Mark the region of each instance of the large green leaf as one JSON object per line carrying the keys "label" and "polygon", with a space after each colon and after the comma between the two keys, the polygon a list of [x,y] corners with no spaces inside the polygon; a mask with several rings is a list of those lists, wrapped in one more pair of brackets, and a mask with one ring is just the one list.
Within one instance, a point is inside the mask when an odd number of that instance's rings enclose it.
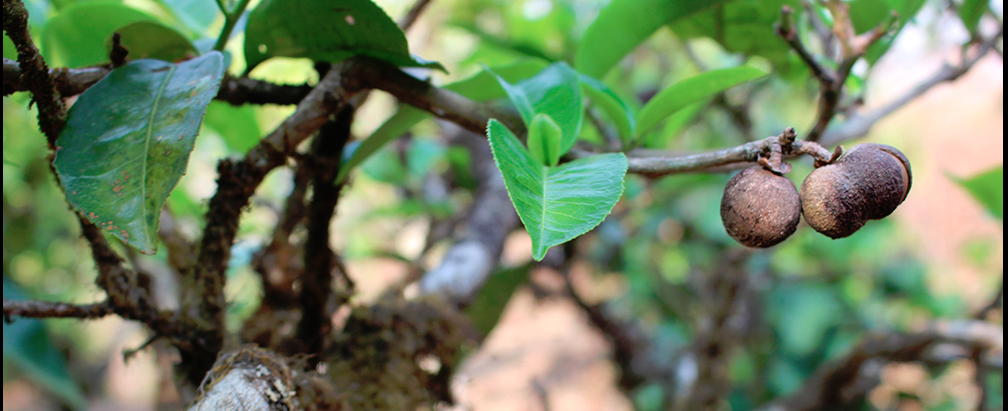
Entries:
{"label": "large green leaf", "polygon": [[418,60],[410,55],[405,35],[381,8],[369,0],[345,0],[338,2],[327,0],[263,0],[249,15],[246,31],[245,54],[248,70],[271,57],[302,57],[320,61],[338,61],[357,55],[369,56],[400,66],[422,66],[444,69],[439,64]]}
{"label": "large green leaf", "polygon": [[626,55],[662,26],[717,4],[720,0],[614,0],[600,12],[598,17],[588,28],[579,46],[574,60],[577,71],[595,78],[601,78]]}
{"label": "large green leaf", "polygon": [[592,156],[553,167],[544,166],[538,163],[509,129],[498,121],[493,119],[489,121],[487,132],[495,161],[503,176],[506,188],[519,216],[531,238],[534,259],[540,261],[548,249],[582,235],[596,226],[607,216],[622,194],[623,188],[623,179],[627,169],[627,158],[621,153],[612,153]]}
{"label": "large green leaf", "polygon": [[766,75],[766,71],[753,66],[744,65],[736,67],[712,70],[684,79],[662,90],[647,103],[638,114],[636,131],[637,137],[642,136],[661,121],[670,115],[698,101],[709,97],[735,86]]}
{"label": "large green leaf", "polygon": [[[87,402],[82,390],[70,375],[60,351],[53,345],[46,328],[41,320],[23,318],[18,318],[11,322],[3,321],[3,340],[4,379],[7,379],[7,362],[13,363],[17,369],[41,388],[51,393],[73,409],[80,410],[86,409]],[[3,300],[21,301],[26,299],[23,291],[5,275],[3,279]]]}
{"label": "large green leaf", "polygon": [[987,211],[1000,220],[1003,220],[1003,164],[992,169],[969,178],[963,179],[952,177],[955,181],[968,191],[971,195],[985,207]]}
{"label": "large green leaf", "polygon": [[63,9],[48,21],[42,35],[43,50],[47,61],[53,66],[79,67],[99,64],[109,61],[110,41],[113,33],[120,28],[139,21],[157,22],[155,18],[145,13],[121,4],[117,1],[94,1],[75,3]]}
{"label": "large green leaf", "polygon": [[551,118],[561,130],[560,149],[559,155],[563,155],[573,147],[580,132],[584,113],[582,104],[580,80],[576,72],[565,63],[559,62],[549,66],[531,78],[513,84],[499,78],[500,84],[518,110],[525,124],[531,126],[536,115],[543,114]]}
{"label": "large green leaf", "polygon": [[[344,181],[352,170],[390,141],[402,135],[419,122],[430,117],[431,113],[409,106],[401,106],[396,113],[388,119],[370,136],[354,147],[347,160],[343,162],[337,181]],[[471,77],[442,87],[444,89],[455,92],[475,101],[485,101],[502,97],[506,95],[499,85],[498,78],[484,69]],[[533,59],[526,59],[510,65],[493,69],[494,73],[507,81],[513,82],[533,76],[548,65],[545,61]],[[352,148],[348,145],[348,151]]]}
{"label": "large green leaf", "polygon": [[160,0],[185,26],[201,34],[205,35],[209,34],[208,30],[213,22],[222,13],[215,2],[203,0]]}
{"label": "large green leaf", "polygon": [[215,95],[223,75],[223,60],[220,53],[212,53],[176,65],[156,60],[137,60],[115,70],[80,96],[69,112],[67,124],[58,138],[54,164],[69,202],[78,213],[130,245],[145,253],[155,252],[160,212],[165,200],[184,173],[207,106]]}

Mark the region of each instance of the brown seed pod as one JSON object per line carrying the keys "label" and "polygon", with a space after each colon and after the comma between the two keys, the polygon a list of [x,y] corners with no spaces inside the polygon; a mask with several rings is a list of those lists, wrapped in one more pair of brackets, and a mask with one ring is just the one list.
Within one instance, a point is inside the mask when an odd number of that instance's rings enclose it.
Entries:
{"label": "brown seed pod", "polygon": [[801,201],[802,211],[808,224],[821,233],[835,239],[849,236],[858,230],[869,220],[883,218],[891,214],[906,197],[911,186],[912,178],[909,162],[900,151],[890,146],[878,144],[861,144],[849,150],[832,164],[815,169],[803,182],[801,190]]}
{"label": "brown seed pod", "polygon": [[762,248],[770,247],[779,243],[795,232],[801,215],[801,204],[797,190],[791,181],[760,166],[756,166],[744,170],[733,177],[726,185],[721,203],[721,217],[727,233],[738,242],[749,247]]}

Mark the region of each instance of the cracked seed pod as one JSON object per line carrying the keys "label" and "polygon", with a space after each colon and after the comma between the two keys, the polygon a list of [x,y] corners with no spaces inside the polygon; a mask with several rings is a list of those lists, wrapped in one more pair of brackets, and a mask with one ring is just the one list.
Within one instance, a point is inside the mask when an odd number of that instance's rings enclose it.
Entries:
{"label": "cracked seed pod", "polygon": [[760,166],[756,166],[744,170],[733,177],[726,185],[721,203],[721,217],[727,233],[738,242],[749,247],[766,248],[778,244],[795,232],[801,215],[801,205],[798,192],[793,183],[787,178],[776,174]]}
{"label": "cracked seed pod", "polygon": [[909,161],[900,151],[888,145],[876,144],[861,144],[849,150],[832,164],[815,169],[804,181],[801,188],[801,203],[806,222],[817,231],[834,239],[846,237],[857,231],[869,220],[883,218],[891,214],[906,197],[910,189],[912,178]]}

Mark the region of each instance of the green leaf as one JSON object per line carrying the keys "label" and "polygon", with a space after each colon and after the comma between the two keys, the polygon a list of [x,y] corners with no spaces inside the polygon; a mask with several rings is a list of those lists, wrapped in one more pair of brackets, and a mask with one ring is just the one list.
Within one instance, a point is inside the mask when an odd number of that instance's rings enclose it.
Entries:
{"label": "green leaf", "polygon": [[988,0],[964,0],[962,4],[958,9],[959,15],[965,26],[970,33],[974,33],[976,30],[980,19],[986,11],[988,7]]}
{"label": "green leaf", "polygon": [[[741,53],[747,56],[760,55],[771,61],[778,70],[791,67],[789,56],[790,49],[774,32],[774,23],[779,22],[781,7],[788,4],[793,10],[802,10],[801,4],[796,0],[735,0],[714,5],[685,19],[679,19],[670,26],[677,36],[683,40],[699,37],[708,37],[719,43],[729,53]],[[805,69],[799,61],[794,67]]]}
{"label": "green leaf", "polygon": [[627,158],[621,153],[602,154],[580,159],[554,167],[548,167],[538,164],[528,151],[507,127],[495,119],[490,119],[487,131],[495,161],[503,176],[507,190],[519,216],[531,238],[534,259],[540,262],[550,247],[561,244],[585,233],[595,227],[607,216],[622,194],[623,188],[623,178],[627,169]]}
{"label": "green leaf", "polygon": [[540,113],[535,115],[528,132],[528,139],[527,143],[530,153],[540,164],[548,166],[557,166],[561,155],[560,151],[561,129],[553,120],[549,115]]}
{"label": "green leaf", "polygon": [[156,249],[160,212],[165,200],[183,175],[207,106],[216,93],[223,75],[222,55],[213,51],[201,57],[176,64],[153,60],[138,60],[115,70],[80,96],[68,114],[68,121],[57,140],[54,164],[69,202],[78,213],[141,252],[152,254]]}
{"label": "green leaf", "polygon": [[709,97],[735,86],[766,75],[766,71],[753,66],[744,65],[736,67],[712,70],[684,79],[662,90],[647,103],[639,112],[637,120],[636,137],[642,136],[663,119],[695,102]]}
{"label": "green leaf", "polygon": [[579,78],[583,86],[582,88],[595,104],[608,115],[610,119],[615,125],[621,139],[625,142],[630,139],[633,135],[636,124],[635,115],[628,104],[604,83],[592,77],[579,73]]}
{"label": "green leaf", "polygon": [[[526,59],[511,65],[495,68],[492,73],[483,70],[469,78],[443,86],[443,89],[450,90],[473,100],[480,102],[502,97],[506,95],[499,85],[498,80],[494,73],[508,81],[513,82],[533,76],[548,65],[544,61],[532,59]],[[402,135],[419,122],[430,117],[431,113],[409,106],[401,106],[397,112],[383,123],[379,128],[354,149],[349,159],[342,164],[337,181],[344,181],[351,171],[390,141]]]}
{"label": "green leaf", "polygon": [[561,130],[560,155],[564,154],[573,147],[580,132],[584,113],[580,91],[580,81],[576,72],[564,62],[552,64],[531,78],[512,84],[499,78],[500,84],[518,110],[526,125],[530,127],[536,114],[544,114],[549,116]]}
{"label": "green leaf", "polygon": [[526,264],[514,268],[504,269],[490,276],[486,283],[474,297],[472,303],[464,309],[464,313],[470,320],[473,326],[481,336],[486,336],[491,332],[498,322],[508,302],[516,290],[527,281],[533,264]]}
{"label": "green leaf", "polygon": [[219,8],[213,1],[201,0],[160,0],[179,20],[189,28],[201,34],[205,35],[209,34],[208,29],[214,21],[221,13]]}
{"label": "green leaf", "polygon": [[159,23],[147,21],[139,21],[116,30],[121,36],[121,43],[129,50],[128,59],[133,60],[149,58],[173,62],[181,61],[200,55],[192,43],[179,33],[172,29]]}
{"label": "green leaf", "polygon": [[109,61],[109,53],[111,45],[109,41],[116,30],[135,22],[144,21],[157,22],[154,17],[130,7],[111,1],[95,1],[70,4],[48,21],[42,35],[42,40],[45,57],[51,66],[79,67],[99,64]]}
{"label": "green leaf", "polygon": [[[56,396],[64,403],[77,410],[87,409],[87,401],[81,388],[70,375],[60,351],[53,345],[47,330],[42,321],[34,319],[18,318],[11,322],[4,321],[2,326],[3,338],[4,379],[7,379],[7,362],[12,363],[38,386]],[[21,301],[26,299],[22,290],[5,275],[3,279],[3,300]]]}
{"label": "green leaf", "polygon": [[984,206],[986,210],[999,220],[1003,220],[1003,164],[992,169],[969,178],[963,179],[949,176],[969,192],[972,196]]}
{"label": "green leaf", "polygon": [[288,1],[284,0],[263,0],[249,15],[246,31],[245,54],[248,70],[271,57],[301,57],[319,61],[337,62],[358,55],[369,56],[400,66],[444,69],[439,63],[423,61],[410,55],[405,35],[381,8],[369,0],[345,0],[338,2],[323,0]]}
{"label": "green leaf", "polygon": [[662,26],[710,7],[721,1],[715,0],[614,0],[601,10],[597,19],[590,25],[581,41],[574,60],[577,71],[594,78],[601,78],[625,56]]}
{"label": "green leaf", "polygon": [[865,59],[871,64],[875,63],[889,48],[904,25],[917,14],[918,10],[923,6],[925,0],[854,0],[849,4],[852,23],[856,32],[861,33],[871,30],[888,19],[893,11],[897,14],[898,18],[895,30],[883,37],[869,48],[865,55]]}
{"label": "green leaf", "polygon": [[212,101],[208,107],[204,121],[204,125],[212,129],[221,136],[228,147],[233,151],[239,153],[245,153],[260,142],[261,134],[253,106],[247,105],[237,107],[221,101]]}

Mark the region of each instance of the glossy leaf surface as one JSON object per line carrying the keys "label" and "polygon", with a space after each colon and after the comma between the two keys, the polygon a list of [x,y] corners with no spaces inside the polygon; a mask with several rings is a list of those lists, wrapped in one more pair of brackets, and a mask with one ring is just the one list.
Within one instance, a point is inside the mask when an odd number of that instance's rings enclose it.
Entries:
{"label": "glossy leaf surface", "polygon": [[222,54],[215,52],[176,65],[156,60],[138,60],[115,70],[80,96],[68,114],[68,122],[58,138],[54,164],[69,203],[81,214],[104,230],[145,253],[153,253],[156,249],[160,212],[165,200],[183,175],[207,106],[217,92],[223,73]]}
{"label": "glossy leaf surface", "polygon": [[627,169],[627,158],[621,153],[601,154],[577,160],[554,167],[547,167],[538,163],[509,129],[496,120],[490,120],[487,131],[495,161],[502,174],[511,200],[532,241],[533,257],[537,261],[542,260],[549,248],[580,236],[598,225],[610,212],[622,194],[623,188],[623,178]]}
{"label": "glossy leaf surface", "polygon": [[264,0],[249,14],[245,43],[245,57],[249,70],[270,57],[301,57],[319,61],[337,62],[356,55],[375,57],[398,66],[417,66],[442,68],[439,64],[420,60],[410,56],[405,35],[394,21],[378,6],[369,0],[348,0],[337,2],[326,0]]}
{"label": "glossy leaf surface", "polygon": [[613,0],[600,13],[598,17],[588,28],[575,55],[575,68],[581,73],[596,78],[601,78],[626,55],[664,25],[717,4],[720,1],[696,0]]}
{"label": "glossy leaf surface", "polygon": [[668,116],[692,104],[735,86],[766,75],[764,70],[751,66],[741,66],[731,68],[711,70],[679,81],[664,89],[656,95],[643,107],[638,115],[636,132],[637,136],[641,136]]}

